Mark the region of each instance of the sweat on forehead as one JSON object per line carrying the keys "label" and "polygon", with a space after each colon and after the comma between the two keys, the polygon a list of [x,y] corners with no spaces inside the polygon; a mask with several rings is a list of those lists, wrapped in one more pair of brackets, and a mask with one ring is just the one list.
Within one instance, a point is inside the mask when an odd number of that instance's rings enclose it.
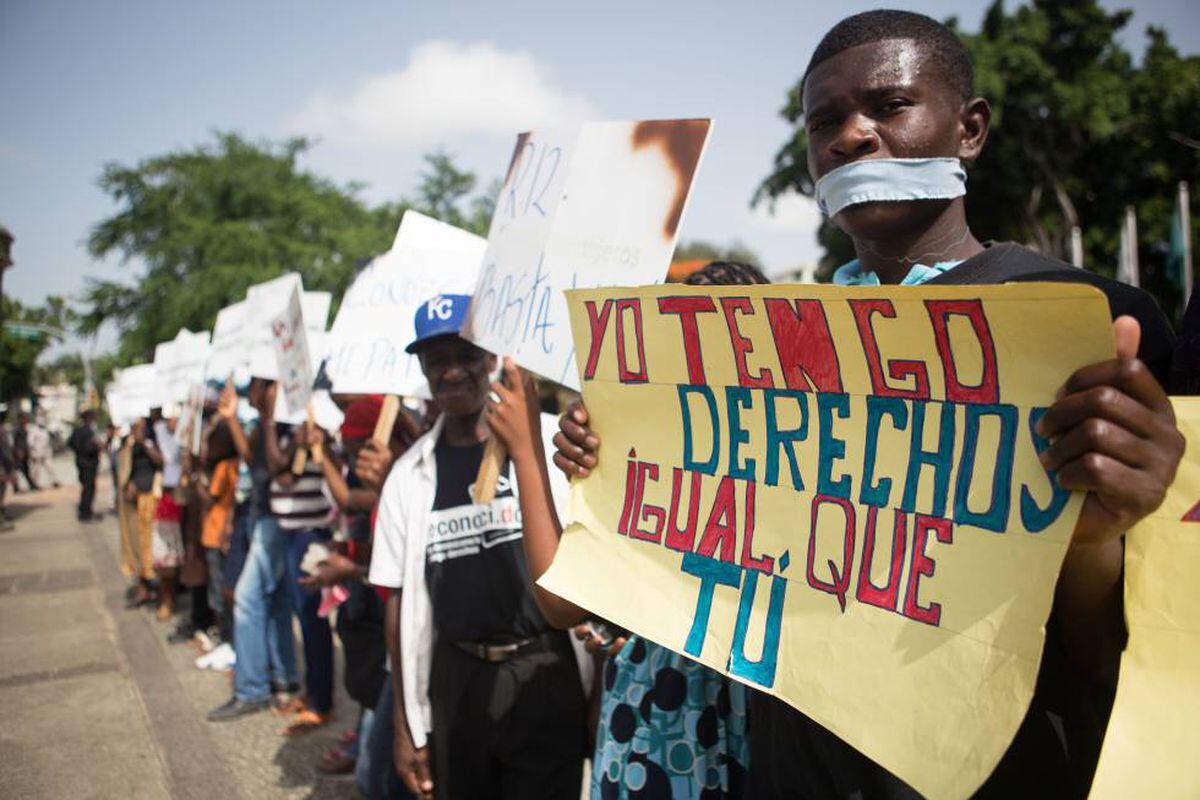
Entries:
{"label": "sweat on forehead", "polygon": [[900,10],[878,10],[857,14],[844,19],[827,32],[818,45],[805,71],[803,81],[822,63],[850,48],[886,41],[909,40],[916,43],[919,54],[936,68],[938,75],[959,95],[958,100],[967,100],[973,95],[973,69],[969,55],[958,36],[948,27],[924,15]]}

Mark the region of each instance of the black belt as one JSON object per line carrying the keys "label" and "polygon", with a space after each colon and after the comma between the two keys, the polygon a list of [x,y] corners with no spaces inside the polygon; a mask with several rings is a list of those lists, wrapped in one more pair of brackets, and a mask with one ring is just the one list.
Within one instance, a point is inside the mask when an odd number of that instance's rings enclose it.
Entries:
{"label": "black belt", "polygon": [[454,646],[466,653],[488,663],[501,663],[506,662],[517,656],[530,651],[542,649],[549,646],[548,633],[542,635],[506,643],[491,643],[462,641],[454,642]]}

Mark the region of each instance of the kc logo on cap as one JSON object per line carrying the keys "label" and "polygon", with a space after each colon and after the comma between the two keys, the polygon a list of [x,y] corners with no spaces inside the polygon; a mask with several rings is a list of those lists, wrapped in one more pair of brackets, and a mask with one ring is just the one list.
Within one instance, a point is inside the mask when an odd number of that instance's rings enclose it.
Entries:
{"label": "kc logo on cap", "polygon": [[445,321],[451,318],[453,311],[453,300],[449,297],[439,296],[433,298],[427,302],[427,311],[428,319],[432,320],[435,318]]}

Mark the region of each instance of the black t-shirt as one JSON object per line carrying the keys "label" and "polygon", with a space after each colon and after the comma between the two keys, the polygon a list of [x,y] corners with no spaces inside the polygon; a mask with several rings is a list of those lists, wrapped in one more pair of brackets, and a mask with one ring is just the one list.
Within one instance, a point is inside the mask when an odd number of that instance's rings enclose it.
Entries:
{"label": "black t-shirt", "polygon": [[152,441],[148,437],[146,443],[134,443],[131,453],[131,469],[130,478],[139,493],[147,493],[153,489],[154,475],[158,468],[151,459],[148,453],[148,447],[153,447]]}
{"label": "black t-shirt", "polygon": [[442,440],[436,445],[437,485],[426,548],[426,576],[436,634],[440,641],[504,643],[536,636],[550,629],[535,603],[523,548],[520,508],[510,484],[510,462],[505,461],[494,500],[489,506],[474,505],[469,492],[482,461],[483,445],[453,446]]}
{"label": "black t-shirt", "polygon": [[[975,796],[979,798],[1086,798],[1114,697],[1109,688],[1095,686],[1073,669],[1062,646],[1056,616],[1052,613],[1047,625],[1046,642],[1034,694],[1027,715],[1003,759]],[[797,710],[763,693],[751,692],[750,782],[755,800],[766,798],[857,798],[861,800],[918,798],[918,792]],[[1142,332],[1139,356],[1165,387],[1169,379],[1174,341],[1169,324],[1152,297],[1141,290],[1068,265],[1010,243],[993,245],[930,282],[941,284],[990,284],[1009,281],[1086,282],[1106,294],[1112,316],[1130,315],[1138,319]]]}
{"label": "black t-shirt", "polygon": [[1200,395],[1200,292],[1194,291],[1188,303],[1182,323],[1175,353],[1171,390],[1173,394],[1188,395]]}
{"label": "black t-shirt", "polygon": [[[251,514],[258,516],[266,516],[271,515],[270,501],[272,474],[268,464],[265,442],[265,429],[260,422],[250,440],[251,456],[250,468],[251,488],[249,500]],[[283,442],[290,433],[291,427],[282,423],[274,423],[277,438],[283,447]]]}
{"label": "black t-shirt", "polygon": [[68,447],[74,452],[77,465],[86,466],[97,466],[99,459],[100,445],[96,431],[91,425],[81,424],[73,430],[68,442]]}

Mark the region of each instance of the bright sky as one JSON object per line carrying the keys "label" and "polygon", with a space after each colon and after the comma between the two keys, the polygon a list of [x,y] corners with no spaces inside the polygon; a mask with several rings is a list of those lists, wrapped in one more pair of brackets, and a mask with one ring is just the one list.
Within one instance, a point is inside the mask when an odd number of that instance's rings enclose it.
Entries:
{"label": "bright sky", "polygon": [[[748,204],[789,130],[777,113],[821,35],[840,17],[878,5],[864,2],[608,2],[580,11],[577,4],[466,2],[210,2],[6,0],[0,6],[0,221],[14,233],[16,266],[4,275],[4,291],[22,301],[38,303],[48,294],[80,295],[88,276],[136,280],[138,266],[91,260],[84,245],[90,226],[115,210],[95,184],[105,161],[131,162],[208,141],[212,130],[234,130],[256,139],[303,134],[321,139],[303,166],[341,182],[362,181],[366,200],[375,202],[410,194],[418,182],[422,154],[441,147],[487,184],[505,168],[517,130],[569,119],[713,117],[715,129],[681,228],[681,238],[744,242],[759,254],[770,273],[818,258],[815,230],[820,219],[812,203],[799,197],[779,204],[774,215]],[[1105,1],[1106,6],[1136,8],[1124,42],[1140,54],[1146,24],[1163,25],[1183,52],[1200,52],[1200,7],[1192,0],[1151,0],[1129,3]],[[956,14],[969,31],[977,28],[986,5],[962,0],[893,3],[941,18]]]}

